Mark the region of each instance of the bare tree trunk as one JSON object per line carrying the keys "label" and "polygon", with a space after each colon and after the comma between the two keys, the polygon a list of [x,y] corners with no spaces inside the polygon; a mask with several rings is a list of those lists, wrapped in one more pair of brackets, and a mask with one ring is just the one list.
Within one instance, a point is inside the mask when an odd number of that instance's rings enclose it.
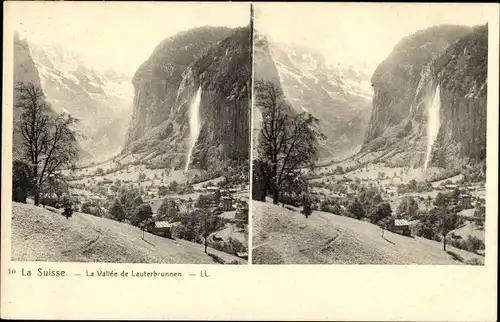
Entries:
{"label": "bare tree trunk", "polygon": [[34,198],[34,205],[37,206],[39,205],[40,194],[40,190],[38,186],[35,187]]}
{"label": "bare tree trunk", "polygon": [[443,236],[443,250],[446,251],[446,236]]}
{"label": "bare tree trunk", "polygon": [[279,203],[279,191],[277,187],[274,187],[273,194],[273,204],[277,204],[276,205]]}
{"label": "bare tree trunk", "polygon": [[34,205],[37,206],[39,205],[40,194],[40,190],[38,178],[38,164],[35,164],[33,168],[34,186]]}
{"label": "bare tree trunk", "polygon": [[208,228],[207,223],[208,215],[209,214],[205,213],[204,224],[205,224],[204,241],[204,250],[206,254],[208,254],[207,251],[208,242],[207,239],[209,234],[208,233]]}
{"label": "bare tree trunk", "polygon": [[277,174],[277,165],[275,160],[273,163],[271,177],[273,182],[272,183],[273,200],[273,204],[275,204],[277,205],[279,201],[279,190]]}

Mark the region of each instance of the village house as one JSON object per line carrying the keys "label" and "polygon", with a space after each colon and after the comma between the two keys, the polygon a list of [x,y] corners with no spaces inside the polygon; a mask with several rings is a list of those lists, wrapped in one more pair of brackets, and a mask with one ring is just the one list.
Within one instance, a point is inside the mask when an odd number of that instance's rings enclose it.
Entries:
{"label": "village house", "polygon": [[232,198],[228,197],[223,197],[222,200],[222,205],[223,211],[228,211],[232,210]]}
{"label": "village house", "polygon": [[236,256],[237,256],[243,259],[247,260],[248,258],[248,253],[246,252],[236,252]]}
{"label": "village house", "polygon": [[446,183],[445,188],[449,190],[453,190],[459,187],[457,186],[459,185],[453,184],[447,184]]}
{"label": "village house", "polygon": [[146,228],[146,230],[154,234],[162,236],[169,238],[171,238],[171,229],[172,225],[169,222],[165,221],[156,221],[149,223]]}
{"label": "village house", "polygon": [[220,189],[219,187],[215,186],[208,186],[207,188],[206,186],[206,191],[212,192],[219,191]]}
{"label": "village house", "polygon": [[217,235],[213,235],[212,238],[214,241],[223,241],[223,238],[221,236]]}
{"label": "village house", "polygon": [[410,225],[408,221],[404,219],[391,219],[388,223],[387,229],[395,233],[401,234],[403,235],[410,236]]}
{"label": "village house", "polygon": [[98,195],[94,195],[90,197],[91,201],[97,202],[101,201],[105,201],[106,199],[105,197],[97,196]]}
{"label": "village house", "polygon": [[474,213],[475,216],[480,218],[484,218],[485,216],[485,206],[484,204],[480,204],[476,206],[476,209]]}
{"label": "village house", "polygon": [[468,209],[473,208],[472,203],[472,199],[471,195],[467,194],[460,194],[459,197],[459,204],[463,207],[461,208]]}

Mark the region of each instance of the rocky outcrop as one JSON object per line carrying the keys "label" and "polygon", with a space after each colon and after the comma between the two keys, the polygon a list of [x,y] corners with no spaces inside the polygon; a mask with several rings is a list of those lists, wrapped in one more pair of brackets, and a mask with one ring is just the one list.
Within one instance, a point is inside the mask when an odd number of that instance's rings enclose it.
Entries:
{"label": "rocky outcrop", "polygon": [[13,72],[14,84],[19,83],[17,82],[32,83],[41,88],[41,82],[39,74],[31,55],[30,48],[27,39],[20,39],[19,33],[15,32],[14,35],[14,42],[13,55],[14,61],[13,68],[14,68]]}
{"label": "rocky outcrop", "polygon": [[486,99],[487,39],[486,27],[475,28],[445,25],[422,30],[400,41],[386,60],[379,65],[372,77],[374,90],[373,109],[360,154],[377,153],[379,158],[395,165],[419,167],[423,166],[426,157],[427,141],[427,123],[428,111],[434,97],[438,84],[440,88],[440,123],[438,136],[433,146],[430,165],[448,167],[460,164],[470,157],[480,158],[485,148]]}
{"label": "rocky outcrop", "polygon": [[227,162],[234,161],[248,160],[249,148],[249,123],[251,83],[251,65],[250,32],[249,28],[232,29],[219,27],[200,27],[180,33],[161,42],[156,48],[148,60],[141,65],[133,78],[135,93],[132,120],[129,127],[126,144],[123,153],[140,154],[144,160],[167,167],[182,168],[186,162],[189,145],[189,106],[200,86],[202,90],[200,107],[201,123],[201,130],[193,151],[192,166],[204,169],[222,169]]}

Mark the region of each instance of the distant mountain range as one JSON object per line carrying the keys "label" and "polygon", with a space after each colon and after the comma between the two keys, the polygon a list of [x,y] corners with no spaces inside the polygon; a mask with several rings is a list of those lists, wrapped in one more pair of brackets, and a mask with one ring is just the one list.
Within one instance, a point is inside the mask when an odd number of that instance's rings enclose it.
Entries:
{"label": "distant mountain range", "polygon": [[[26,84],[31,83],[35,86],[42,89],[41,78],[35,62],[34,62],[27,39],[21,39],[18,33],[15,31],[13,42],[13,55],[14,59],[13,64],[13,78],[14,86],[18,83],[22,83]],[[16,125],[20,120],[22,112],[14,106],[13,111],[13,120],[14,124],[13,131],[13,157],[14,159],[19,157],[18,148],[22,143],[22,137]],[[85,159],[92,158],[90,154],[82,148],[80,142],[75,142],[79,155],[79,159]],[[56,114],[57,110],[55,110],[53,106],[49,106],[47,113],[52,114]],[[17,99],[17,95],[14,89],[14,105]]]}
{"label": "distant mountain range", "polygon": [[[401,40],[386,59],[372,72],[367,66],[328,64],[323,56],[312,49],[271,41],[256,31],[254,35],[254,80],[270,80],[279,85],[294,111],[310,113],[320,120],[319,128],[326,136],[326,140],[318,140],[320,157],[339,160],[345,158],[381,160],[394,166],[409,165],[422,168],[427,158],[430,165],[446,167],[484,160],[486,155],[487,25],[474,27],[443,25],[419,31]],[[189,146],[189,109],[197,91],[201,90],[199,110],[201,122],[199,136],[194,145],[191,164],[200,169],[223,169],[229,165],[248,163],[250,144],[250,117],[252,54],[250,28],[199,27],[182,32],[159,43],[150,56],[139,68],[132,79],[111,69],[101,69],[83,62],[79,57],[59,44],[30,44],[16,35],[14,39],[14,81],[32,82],[42,88],[54,112],[66,112],[81,120],[77,130],[87,138],[79,142],[82,159],[104,159],[120,153],[129,154],[158,166],[181,168],[186,165]],[[434,126],[436,137],[429,151],[429,111],[432,104],[440,106]],[[254,108],[254,135],[260,128],[260,110]],[[14,144],[19,141],[19,133],[14,133]],[[20,116],[14,111],[14,120]]]}
{"label": "distant mountain range", "polygon": [[93,160],[102,160],[119,153],[125,141],[126,129],[131,116],[132,106],[133,89],[130,78],[111,69],[98,69],[83,61],[74,53],[57,43],[50,44],[31,44],[31,52],[35,66],[38,71],[43,89],[54,110],[58,112],[66,112],[80,120],[78,131],[86,137],[80,142],[84,150],[88,152]]}
{"label": "distant mountain range", "polygon": [[326,140],[318,141],[321,157],[341,159],[350,156],[359,151],[362,144],[364,131],[368,123],[371,107],[372,90],[370,81],[371,71],[364,66],[328,64],[322,55],[312,49],[271,41],[264,35],[260,35],[257,30],[255,37],[255,79],[273,80],[280,85],[288,101],[297,112],[308,112],[320,120],[319,127],[322,133],[326,135]]}

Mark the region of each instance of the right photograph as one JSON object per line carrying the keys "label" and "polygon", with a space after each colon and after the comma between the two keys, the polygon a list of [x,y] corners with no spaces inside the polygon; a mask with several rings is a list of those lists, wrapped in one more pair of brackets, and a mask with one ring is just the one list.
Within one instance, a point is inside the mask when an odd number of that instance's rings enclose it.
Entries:
{"label": "right photograph", "polygon": [[252,194],[252,264],[390,264],[413,265],[484,265],[485,249],[487,71],[488,67],[488,27],[483,7],[471,4],[400,5],[334,4],[271,4],[259,3],[254,5],[253,63]]}

